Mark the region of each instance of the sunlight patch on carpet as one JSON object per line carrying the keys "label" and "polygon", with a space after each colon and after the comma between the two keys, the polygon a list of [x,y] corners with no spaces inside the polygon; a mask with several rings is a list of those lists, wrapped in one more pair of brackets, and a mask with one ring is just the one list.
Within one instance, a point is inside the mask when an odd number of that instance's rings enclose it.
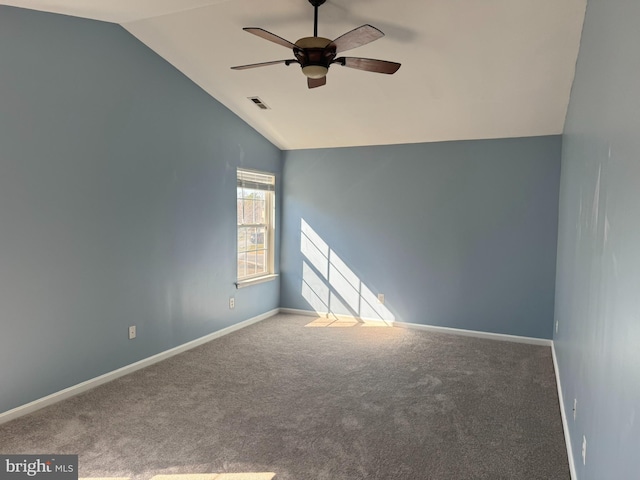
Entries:
{"label": "sunlight patch on carpet", "polygon": [[324,317],[319,317],[304,326],[306,327],[330,327],[334,328],[361,327],[381,327],[388,328],[392,327],[391,322],[387,322],[383,320],[363,320],[354,318],[344,317],[337,318],[335,317],[330,318]]}
{"label": "sunlight patch on carpet", "polygon": [[128,477],[79,477],[78,480],[130,480],[130,478]]}
{"label": "sunlight patch on carpet", "polygon": [[275,477],[275,473],[271,472],[248,472],[246,473],[223,473],[201,474],[185,474],[163,475],[156,475],[150,480],[270,480]]}

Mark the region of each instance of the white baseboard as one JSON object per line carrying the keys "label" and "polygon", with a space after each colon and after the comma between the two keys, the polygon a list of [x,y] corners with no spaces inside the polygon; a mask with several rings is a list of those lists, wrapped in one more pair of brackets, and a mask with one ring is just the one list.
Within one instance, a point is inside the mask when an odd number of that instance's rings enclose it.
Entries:
{"label": "white baseboard", "polygon": [[559,370],[555,348],[555,343],[552,346],[552,355],[556,381],[560,407],[563,428],[569,464],[570,474],[572,480],[577,480],[577,476],[575,466],[571,441],[564,401],[560,378]]}
{"label": "white baseboard", "polygon": [[196,339],[126,366],[78,384],[0,414],[0,424],[5,423],[81,393],[128,374],[149,366],[223,336],[271,317],[279,312],[279,308],[270,311]]}
{"label": "white baseboard", "polygon": [[493,340],[504,341],[519,343],[542,346],[552,346],[552,340],[529,337],[519,336],[478,331],[446,327],[426,325],[401,322],[394,322],[394,326],[398,327],[445,333]]}
{"label": "white baseboard", "polygon": [[511,342],[543,346],[552,346],[552,340],[529,337],[501,334],[454,328],[426,325],[384,320],[371,318],[358,318],[351,316],[330,314],[327,312],[318,312],[298,309],[286,308],[279,308],[280,313],[294,314],[307,316],[324,317],[330,315],[338,319],[355,319],[370,323],[379,323],[383,325],[444,333],[465,336]]}
{"label": "white baseboard", "polygon": [[278,313],[290,314],[319,317],[326,316],[329,312],[318,312],[300,309],[286,308],[280,308]]}

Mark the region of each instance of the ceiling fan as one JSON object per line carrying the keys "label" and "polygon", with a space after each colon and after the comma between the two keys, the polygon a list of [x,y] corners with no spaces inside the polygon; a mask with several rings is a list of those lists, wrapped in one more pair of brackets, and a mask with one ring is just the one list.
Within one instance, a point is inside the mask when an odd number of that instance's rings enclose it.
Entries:
{"label": "ceiling fan", "polygon": [[243,30],[285,47],[292,49],[295,58],[231,67],[234,71],[278,64],[288,65],[295,63],[300,65],[303,73],[307,78],[307,82],[310,89],[326,85],[326,76],[330,65],[335,64],[347,67],[377,73],[394,74],[402,64],[383,60],[353,57],[336,57],[339,53],[365,45],[384,36],[383,32],[373,26],[366,24],[344,34],[333,41],[329,39],[318,36],[318,8],[327,0],[307,0],[314,8],[314,36],[302,38],[293,43],[261,28],[251,27],[242,28]]}

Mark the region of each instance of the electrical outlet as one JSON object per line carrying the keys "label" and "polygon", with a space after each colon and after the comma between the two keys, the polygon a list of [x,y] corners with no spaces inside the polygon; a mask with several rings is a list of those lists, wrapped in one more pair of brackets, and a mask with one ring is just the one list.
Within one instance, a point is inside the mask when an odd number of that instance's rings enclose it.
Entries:
{"label": "electrical outlet", "polygon": [[587,443],[586,436],[583,435],[582,449],[582,453],[583,465],[586,465],[586,459]]}
{"label": "electrical outlet", "polygon": [[229,300],[229,309],[234,309],[235,307],[235,299],[234,297],[230,297]]}
{"label": "electrical outlet", "polygon": [[135,339],[136,337],[136,326],[130,326],[128,330],[129,338],[130,339]]}
{"label": "electrical outlet", "polygon": [[555,333],[558,333],[559,323],[558,319],[557,321],[556,319],[555,326]]}
{"label": "electrical outlet", "polygon": [[385,302],[385,298],[384,294],[378,294],[377,299],[377,300],[379,304],[384,304]]}
{"label": "electrical outlet", "polygon": [[574,398],[573,411],[573,417],[574,421],[576,420],[577,412],[577,399]]}

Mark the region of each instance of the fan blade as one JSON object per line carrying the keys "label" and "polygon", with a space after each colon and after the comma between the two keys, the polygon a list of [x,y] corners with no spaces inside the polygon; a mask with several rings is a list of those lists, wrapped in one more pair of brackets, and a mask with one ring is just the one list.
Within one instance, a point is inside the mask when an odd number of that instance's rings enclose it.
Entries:
{"label": "fan blade", "polygon": [[326,84],[326,76],[316,79],[309,78],[307,79],[308,87],[309,89],[318,87],[323,86]]}
{"label": "fan blade", "polygon": [[287,40],[280,37],[276,35],[261,28],[253,27],[244,27],[243,30],[280,45],[291,49],[295,48],[295,45]]}
{"label": "fan blade", "polygon": [[297,60],[292,59],[290,60],[281,60],[251,64],[231,67],[231,69],[238,70],[242,70],[272,65],[279,64],[284,64],[288,65],[291,63],[298,63]]}
{"label": "fan blade", "polygon": [[344,34],[336,39],[332,42],[336,47],[336,53],[338,53],[359,47],[374,41],[384,36],[384,33],[378,29],[368,24],[366,24]]}
{"label": "fan blade", "polygon": [[378,73],[389,74],[393,74],[400,68],[401,64],[399,63],[374,59],[351,57],[341,57],[336,59],[331,63],[336,63],[346,67]]}

